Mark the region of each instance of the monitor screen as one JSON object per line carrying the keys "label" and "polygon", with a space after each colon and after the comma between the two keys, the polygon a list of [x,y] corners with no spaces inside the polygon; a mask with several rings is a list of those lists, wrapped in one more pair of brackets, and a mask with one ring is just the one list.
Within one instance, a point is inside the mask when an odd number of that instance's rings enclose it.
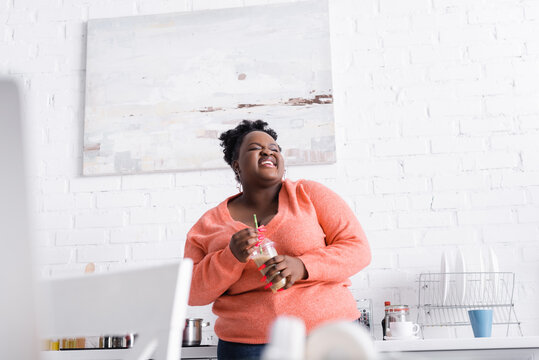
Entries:
{"label": "monitor screen", "polygon": [[25,169],[23,151],[21,112],[22,105],[17,84],[13,81],[0,78],[0,346],[2,350],[1,357],[5,359],[37,359],[38,351],[35,320],[34,274],[32,249],[28,221]]}

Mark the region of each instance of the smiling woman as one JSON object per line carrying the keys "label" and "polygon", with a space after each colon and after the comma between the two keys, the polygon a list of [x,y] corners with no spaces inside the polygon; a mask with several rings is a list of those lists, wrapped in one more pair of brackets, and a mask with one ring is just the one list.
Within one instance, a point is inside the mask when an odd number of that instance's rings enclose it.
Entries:
{"label": "smiling woman", "polygon": [[[216,207],[205,213],[188,233],[184,255],[194,260],[193,277],[189,305],[205,305],[213,302],[213,311],[218,317],[214,328],[219,339],[218,350],[219,359],[258,359],[267,340],[271,324],[280,315],[294,316],[304,320],[308,332],[327,321],[340,320],[353,321],[361,317],[348,286],[352,283],[347,279],[368,265],[371,258],[370,249],[363,230],[348,205],[335,193],[321,184],[306,180],[292,181],[283,179],[286,165],[275,133],[264,120],[250,121],[244,120],[236,127],[221,134],[220,138],[225,160],[232,168],[241,187],[238,194],[229,197]],[[263,238],[271,238],[278,253],[258,268],[249,258]],[[286,281],[282,291],[274,293],[268,289],[272,283]],[[254,213],[260,222],[255,224]],[[258,270],[265,270],[264,275]]]}

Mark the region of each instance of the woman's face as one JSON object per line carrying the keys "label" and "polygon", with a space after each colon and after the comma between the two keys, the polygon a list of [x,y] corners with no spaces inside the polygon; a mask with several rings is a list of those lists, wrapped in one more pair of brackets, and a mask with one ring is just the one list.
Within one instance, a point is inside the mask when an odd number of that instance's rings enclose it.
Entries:
{"label": "woman's face", "polygon": [[284,161],[278,145],[272,137],[263,131],[254,131],[249,133],[245,136],[239,149],[238,160],[234,161],[233,165],[234,169],[239,171],[241,181],[244,187],[252,183],[263,183],[268,185],[281,181],[284,173]]}

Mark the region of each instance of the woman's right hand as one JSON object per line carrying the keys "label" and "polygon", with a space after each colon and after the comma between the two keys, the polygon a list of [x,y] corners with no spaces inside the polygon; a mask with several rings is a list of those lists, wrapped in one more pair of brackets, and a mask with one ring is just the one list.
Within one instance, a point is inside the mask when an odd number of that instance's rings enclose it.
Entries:
{"label": "woman's right hand", "polygon": [[241,262],[243,263],[247,262],[251,253],[252,253],[254,244],[258,241],[257,238],[257,233],[255,229],[251,228],[245,228],[235,233],[231,238],[229,245],[230,249],[235,257]]}

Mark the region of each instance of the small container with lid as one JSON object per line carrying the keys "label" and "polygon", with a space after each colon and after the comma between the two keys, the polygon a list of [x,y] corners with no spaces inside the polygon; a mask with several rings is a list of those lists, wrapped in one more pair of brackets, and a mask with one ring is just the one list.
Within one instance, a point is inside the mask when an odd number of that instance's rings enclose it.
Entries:
{"label": "small container with lid", "polygon": [[405,322],[410,321],[410,317],[409,306],[407,305],[393,305],[392,307],[392,311],[390,312],[394,322]]}
{"label": "small container with lid", "polygon": [[405,322],[410,321],[410,314],[408,305],[392,305],[391,306],[389,302],[385,302],[385,316],[383,322],[384,338],[391,337],[391,322]]}

